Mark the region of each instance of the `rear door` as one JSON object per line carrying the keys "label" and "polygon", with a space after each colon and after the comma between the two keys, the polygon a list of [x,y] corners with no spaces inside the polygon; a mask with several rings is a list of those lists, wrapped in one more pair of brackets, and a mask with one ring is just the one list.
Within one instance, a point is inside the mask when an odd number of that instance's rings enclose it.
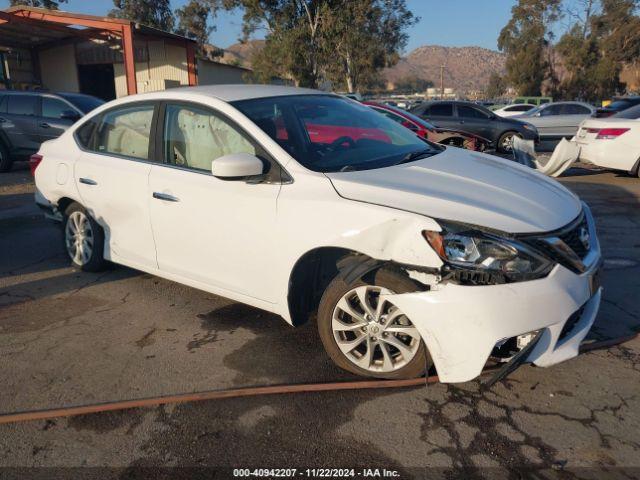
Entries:
{"label": "rear door", "polygon": [[106,238],[105,253],[106,258],[144,270],[157,268],[156,254],[149,215],[149,190],[148,181],[152,163],[154,142],[150,142],[157,106],[154,102],[128,103],[111,109],[80,127],[76,133],[76,140],[83,144],[82,139],[89,139],[82,145],[83,150],[74,167],[74,175],[83,204],[104,229]]}
{"label": "rear door", "polygon": [[61,118],[64,114],[74,112],[80,117],[80,113],[69,103],[61,99],[51,96],[43,95],[41,99],[41,112],[38,124],[42,141],[50,140],[58,137],[75,122],[73,119]]}
{"label": "rear door", "polygon": [[458,120],[454,113],[453,103],[444,102],[442,103],[437,103],[427,106],[422,116],[438,127],[453,128],[458,129]]}
{"label": "rear door", "polygon": [[28,155],[36,152],[39,148],[41,141],[38,128],[39,98],[36,94],[11,94],[6,96],[6,113],[0,113],[0,127],[16,153],[24,155]]}
{"label": "rear door", "polygon": [[563,118],[561,135],[564,137],[573,137],[577,132],[580,124],[585,120],[591,116],[592,111],[584,105],[576,104],[566,104],[562,112],[561,118],[562,116]]}

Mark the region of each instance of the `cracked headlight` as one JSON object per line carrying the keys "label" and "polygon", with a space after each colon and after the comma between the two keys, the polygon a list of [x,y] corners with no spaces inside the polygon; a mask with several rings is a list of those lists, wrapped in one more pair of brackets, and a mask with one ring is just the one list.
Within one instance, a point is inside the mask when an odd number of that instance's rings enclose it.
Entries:
{"label": "cracked headlight", "polygon": [[442,232],[424,231],[423,235],[428,242],[445,263],[444,270],[449,271],[453,279],[463,284],[495,284],[531,280],[546,276],[554,266],[554,262],[534,250],[530,247],[510,238],[503,237],[470,226],[440,221]]}

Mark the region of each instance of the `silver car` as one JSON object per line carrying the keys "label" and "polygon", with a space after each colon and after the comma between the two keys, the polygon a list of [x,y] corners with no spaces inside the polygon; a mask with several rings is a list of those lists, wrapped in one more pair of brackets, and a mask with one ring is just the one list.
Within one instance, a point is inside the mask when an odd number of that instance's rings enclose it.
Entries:
{"label": "silver car", "polygon": [[534,125],[538,129],[541,144],[552,147],[563,138],[571,138],[577,133],[580,123],[584,120],[591,117],[596,109],[591,105],[587,103],[569,101],[571,102],[556,102],[543,105],[529,111],[524,114],[513,117],[527,122]]}

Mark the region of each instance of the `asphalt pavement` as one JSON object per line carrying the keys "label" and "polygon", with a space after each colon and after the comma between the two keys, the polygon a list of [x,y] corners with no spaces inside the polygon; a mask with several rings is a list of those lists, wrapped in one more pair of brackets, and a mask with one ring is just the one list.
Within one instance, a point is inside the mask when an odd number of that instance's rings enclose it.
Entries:
{"label": "asphalt pavement", "polygon": [[[548,369],[524,366],[488,391],[481,390],[479,381],[395,390],[297,394],[189,403],[0,426],[0,478],[61,478],[86,477],[107,478],[234,478],[233,469],[297,468],[296,477],[308,476],[306,469],[346,468],[359,478],[397,474],[396,478],[575,478],[640,478],[640,339],[621,346],[592,352]],[[99,274],[81,273],[70,267],[63,251],[60,228],[42,217],[32,204],[33,184],[28,171],[22,166],[0,177],[0,413],[95,403],[215,389],[265,385],[352,380],[357,378],[334,367],[322,349],[314,321],[295,329],[273,314],[117,265]],[[619,173],[574,167],[559,179],[592,206],[606,262],[603,279],[604,302],[589,339],[605,339],[640,331],[640,180]]]}

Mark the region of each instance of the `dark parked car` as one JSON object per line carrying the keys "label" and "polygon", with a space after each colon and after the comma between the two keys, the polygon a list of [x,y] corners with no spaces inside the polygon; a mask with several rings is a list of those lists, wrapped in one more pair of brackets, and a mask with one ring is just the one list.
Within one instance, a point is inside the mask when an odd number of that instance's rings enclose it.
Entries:
{"label": "dark parked car", "polygon": [[489,139],[502,152],[510,152],[514,134],[527,140],[533,140],[537,142],[539,138],[537,129],[532,125],[518,120],[500,117],[484,107],[469,102],[453,101],[436,101],[423,104],[411,110],[412,113],[427,120],[438,127],[462,130]]}
{"label": "dark parked car", "polygon": [[640,104],[640,96],[630,96],[628,97],[618,97],[614,98],[612,102],[606,107],[599,108],[596,110],[595,117],[599,118],[603,118],[608,117]]}
{"label": "dark parked car", "polygon": [[88,95],[73,93],[52,93],[46,92],[4,91],[0,90],[0,172],[9,171],[14,160],[28,159],[32,154],[36,153],[43,142],[58,137],[77,120],[90,111],[104,103],[102,100]]}

